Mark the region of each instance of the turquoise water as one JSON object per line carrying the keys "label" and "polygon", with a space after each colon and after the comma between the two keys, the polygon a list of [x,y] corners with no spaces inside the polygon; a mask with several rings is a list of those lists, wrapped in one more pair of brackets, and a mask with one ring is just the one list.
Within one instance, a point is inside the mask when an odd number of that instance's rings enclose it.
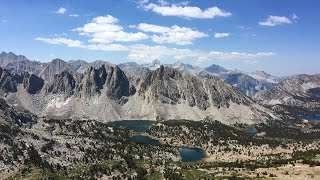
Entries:
{"label": "turquoise water", "polygon": [[146,120],[120,120],[122,121],[118,121],[110,122],[111,125],[114,125],[123,126],[135,132],[145,132],[149,129],[152,124],[156,123],[156,121]]}
{"label": "turquoise water", "polygon": [[140,135],[134,135],[136,136],[132,136],[131,138],[134,142],[142,144],[147,144],[156,145],[160,145],[160,142],[159,141],[148,136]]}
{"label": "turquoise water", "polygon": [[198,148],[191,148],[183,147],[185,148],[181,148],[179,152],[180,152],[181,160],[183,162],[189,162],[198,161],[204,158],[205,157],[205,153],[202,149]]}
{"label": "turquoise water", "polygon": [[[142,135],[140,134],[147,131],[150,127],[152,125],[156,123],[156,121],[146,120],[120,120],[122,121],[118,121],[110,122],[111,125],[116,126],[123,126],[134,132],[136,132],[135,135],[131,137],[131,140],[137,143],[143,144],[160,145],[161,145],[159,141],[148,136]],[[183,162],[187,162],[198,161],[204,158],[205,157],[205,153],[202,149],[198,148],[193,148],[183,147],[179,149],[182,163]],[[177,121],[177,122],[181,123],[183,121]],[[171,122],[176,123],[176,121]]]}
{"label": "turquoise water", "polygon": [[257,129],[254,127],[249,127],[245,129],[245,133],[248,134],[256,134],[257,133]]}
{"label": "turquoise water", "polygon": [[320,116],[304,116],[300,118],[305,119],[312,121],[320,121]]}

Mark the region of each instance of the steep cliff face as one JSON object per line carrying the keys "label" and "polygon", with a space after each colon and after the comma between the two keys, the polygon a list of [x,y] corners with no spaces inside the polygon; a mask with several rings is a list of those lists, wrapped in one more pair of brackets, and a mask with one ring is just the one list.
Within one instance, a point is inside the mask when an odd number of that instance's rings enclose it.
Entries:
{"label": "steep cliff face", "polygon": [[80,97],[84,96],[87,97],[93,96],[97,94],[101,94],[101,88],[102,90],[105,83],[107,75],[107,73],[104,65],[101,67],[97,69],[91,67],[84,72],[83,74],[79,74],[76,78],[77,83],[76,88],[76,95]]}
{"label": "steep cliff face", "polygon": [[74,77],[67,71],[63,71],[62,73],[58,74],[55,75],[48,80],[44,88],[45,94],[51,94],[49,93],[56,94],[64,94],[67,96],[71,96],[74,92],[75,86],[75,82],[76,84]]}
{"label": "steep cliff face", "polygon": [[115,68],[112,67],[110,72],[108,74],[106,81],[106,95],[112,99],[119,99],[124,96],[129,96],[134,94],[135,90],[133,86],[131,86],[127,77],[123,71],[117,66],[113,67]]}
{"label": "steep cliff face", "polygon": [[161,66],[160,68],[144,77],[139,85],[139,89],[138,94],[143,98],[150,98],[161,101],[162,103],[171,104],[177,104],[181,100],[186,100],[190,107],[197,106],[199,109],[204,110],[211,106],[219,108],[222,107],[229,107],[231,101],[232,102],[238,104],[243,104],[248,105],[252,102],[246,97],[239,93],[234,89],[217,78],[212,76],[201,77],[193,76],[188,74],[184,74],[174,69]]}
{"label": "steep cliff face", "polygon": [[17,90],[17,82],[18,84],[17,79],[19,82],[20,78],[19,76],[16,76],[16,78],[7,71],[2,69],[1,67],[0,70],[0,89],[4,92],[6,93],[11,92],[16,92]]}
{"label": "steep cliff face", "polygon": [[77,77],[76,92],[76,96],[83,97],[81,96],[87,97],[94,96],[98,94],[104,93],[110,98],[114,100],[118,100],[124,96],[131,96],[134,91],[127,78],[123,71],[117,66],[106,69],[104,65],[97,69],[92,67],[88,69],[85,73],[81,74]]}
{"label": "steep cliff face", "polygon": [[284,81],[269,90],[260,92],[256,95],[255,99],[268,106],[279,109],[283,109],[294,112],[294,108],[295,110],[301,109],[296,113],[309,114],[320,114],[320,97],[319,93],[320,85],[320,74],[315,75],[299,75]]}
{"label": "steep cliff face", "polygon": [[29,73],[24,73],[23,75],[22,73],[23,80],[22,85],[23,83],[23,86],[26,90],[28,93],[33,94],[39,93],[39,90],[40,92],[44,84],[44,80],[37,76],[33,74],[30,75]]}

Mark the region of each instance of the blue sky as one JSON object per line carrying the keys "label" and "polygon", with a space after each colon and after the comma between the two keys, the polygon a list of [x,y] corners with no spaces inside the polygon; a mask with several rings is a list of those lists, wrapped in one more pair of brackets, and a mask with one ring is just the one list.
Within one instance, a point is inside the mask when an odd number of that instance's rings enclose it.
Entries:
{"label": "blue sky", "polygon": [[131,61],[143,63],[158,59],[166,64],[180,61],[201,66],[207,66],[211,64],[217,64],[229,69],[238,69],[246,71],[263,70],[275,75],[288,75],[300,73],[306,73],[310,74],[319,73],[320,61],[320,21],[320,1],[314,0],[249,0],[245,1],[225,0],[180,1],[150,0],[54,0],[0,0],[0,51],[11,51],[17,54],[22,54],[31,59],[45,62],[57,57],[65,60],[82,59],[89,61],[100,59],[116,63]]}

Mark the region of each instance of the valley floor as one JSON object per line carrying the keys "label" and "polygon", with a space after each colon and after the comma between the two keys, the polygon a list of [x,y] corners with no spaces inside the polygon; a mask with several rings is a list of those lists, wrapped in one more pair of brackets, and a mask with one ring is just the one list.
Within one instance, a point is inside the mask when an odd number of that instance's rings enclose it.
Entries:
{"label": "valley floor", "polygon": [[[132,141],[131,136],[138,134],[125,127],[117,124],[65,119],[40,119],[29,127],[6,126],[5,120],[1,126],[1,141],[0,178],[5,179],[318,179],[320,175],[320,132],[317,125],[295,123],[287,121],[273,121],[266,124],[248,125],[244,124],[226,125],[220,122],[211,120],[195,121],[180,120],[160,121],[151,124],[149,129],[142,134],[159,140],[161,144],[143,144]],[[182,147],[194,147],[203,149],[207,157],[200,161],[188,162],[182,162],[178,151]],[[254,128],[256,131],[248,131],[248,128]]]}

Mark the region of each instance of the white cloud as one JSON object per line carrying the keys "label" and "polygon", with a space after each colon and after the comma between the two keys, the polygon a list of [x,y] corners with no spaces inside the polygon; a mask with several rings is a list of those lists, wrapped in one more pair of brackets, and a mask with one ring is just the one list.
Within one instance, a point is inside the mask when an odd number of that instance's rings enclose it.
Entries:
{"label": "white cloud", "polygon": [[119,44],[89,44],[91,45],[87,45],[86,48],[91,50],[104,51],[128,51],[128,48],[126,46]]}
{"label": "white cloud", "polygon": [[170,27],[160,26],[152,24],[142,23],[140,23],[140,24],[136,26],[136,28],[142,31],[146,32],[155,33],[152,37],[152,39],[154,42],[162,44],[163,43],[173,43],[179,45],[183,45],[192,44],[192,41],[199,38],[208,37],[208,35],[204,33],[194,30],[190,28],[177,26],[178,25],[174,25]]}
{"label": "white cloud", "polygon": [[106,15],[108,16],[100,16],[95,18],[89,23],[88,23],[81,27],[74,29],[74,31],[76,31],[81,35],[85,35],[91,38],[89,41],[91,42],[98,43],[103,43],[122,42],[129,42],[143,40],[148,38],[149,37],[145,34],[141,32],[134,33],[128,32],[123,31],[123,27],[117,24],[118,23],[118,19],[110,15]]}
{"label": "white cloud", "polygon": [[55,12],[58,14],[65,14],[67,10],[66,8],[62,7],[61,7]]}
{"label": "white cloud", "polygon": [[68,47],[74,47],[87,49],[91,50],[104,51],[128,51],[128,49],[126,46],[119,44],[90,44],[86,45],[82,43],[82,42],[78,40],[74,40],[65,38],[46,38],[37,37],[35,40],[44,42],[49,44],[60,45],[64,45]]}
{"label": "white cloud", "polygon": [[164,46],[149,46],[142,44],[136,45],[131,46],[129,51],[128,58],[132,60],[143,62],[149,62],[155,59],[169,58],[173,58],[177,60],[186,59],[195,59],[197,63],[201,63],[212,60],[216,59],[225,60],[239,60],[249,64],[256,63],[257,59],[267,57],[273,56],[276,54],[272,52],[245,53],[241,52],[224,52],[214,51],[206,52],[198,50],[184,49],[172,48],[168,48]]}
{"label": "white cloud", "polygon": [[64,38],[44,38],[39,37],[35,38],[35,40],[45,42],[50,44],[61,45],[65,45],[69,47],[76,47],[80,48],[84,47],[81,41],[77,40],[75,40]]}
{"label": "white cloud", "polygon": [[75,17],[76,18],[80,16],[77,14],[69,14],[70,17]]}
{"label": "white cloud", "polygon": [[74,47],[86,49],[90,50],[111,52],[120,51],[128,53],[128,58],[139,62],[149,62],[155,59],[159,59],[168,58],[179,60],[184,59],[194,59],[199,64],[208,61],[217,59],[222,60],[236,60],[241,61],[245,63],[251,64],[256,63],[258,59],[273,56],[277,54],[270,52],[247,53],[241,52],[229,52],[211,51],[207,52],[198,50],[175,48],[169,48],[165,46],[150,46],[143,44],[139,44],[127,46],[120,44],[83,44],[82,41],[63,38],[44,38],[38,37],[34,40],[40,41],[51,44],[60,45],[64,45],[68,47]]}
{"label": "white cloud", "polygon": [[143,1],[139,1],[139,6],[144,8],[143,9],[152,11],[163,16],[175,16],[187,18],[209,19],[211,19],[217,17],[227,17],[232,15],[231,13],[223,10],[215,6],[203,10],[198,7],[192,6],[187,6],[189,2],[187,1],[183,1],[182,3],[169,5],[168,3],[159,3],[161,4],[147,3],[149,2],[145,0]]}
{"label": "white cloud", "polygon": [[264,21],[259,22],[259,25],[264,26],[274,26],[287,24],[291,24],[292,22],[288,17],[282,16],[275,16],[269,15],[271,16],[267,16],[269,17]]}
{"label": "white cloud", "polygon": [[222,38],[227,37],[231,34],[229,33],[215,33],[214,36],[216,38]]}

